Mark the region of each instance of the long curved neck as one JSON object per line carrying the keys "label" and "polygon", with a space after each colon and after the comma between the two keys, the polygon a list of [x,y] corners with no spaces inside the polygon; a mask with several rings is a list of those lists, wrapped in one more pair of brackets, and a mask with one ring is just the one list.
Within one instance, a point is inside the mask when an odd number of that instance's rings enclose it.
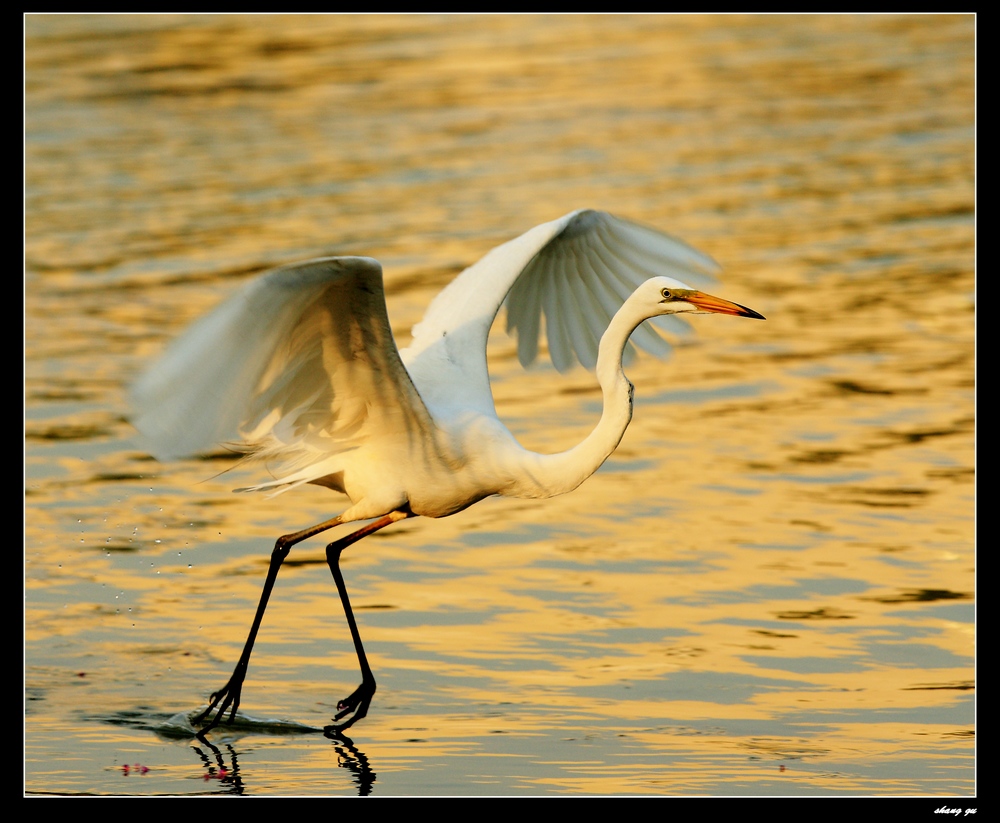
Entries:
{"label": "long curved neck", "polygon": [[622,367],[623,351],[629,337],[638,325],[647,318],[630,298],[617,312],[600,341],[596,373],[603,395],[603,411],[597,426],[579,445],[565,452],[549,455],[527,452],[531,457],[520,469],[518,496],[533,497],[550,497],[572,491],[596,471],[618,446],[631,419],[633,385],[627,380]]}

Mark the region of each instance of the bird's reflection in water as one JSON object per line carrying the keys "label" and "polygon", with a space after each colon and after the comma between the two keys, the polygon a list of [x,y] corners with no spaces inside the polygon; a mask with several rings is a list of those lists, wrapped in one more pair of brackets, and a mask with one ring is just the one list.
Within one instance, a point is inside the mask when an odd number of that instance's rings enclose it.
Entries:
{"label": "bird's reflection in water", "polygon": [[205,781],[217,780],[228,794],[243,794],[245,790],[240,773],[237,752],[227,743],[226,748],[229,754],[230,765],[226,765],[225,759],[220,749],[210,742],[204,735],[199,733],[197,737],[200,742],[210,749],[214,756],[214,760],[197,746],[191,746],[204,763],[206,770],[204,777]]}
{"label": "bird's reflection in water", "polygon": [[[205,766],[204,781],[217,780],[226,794],[244,794],[246,790],[240,771],[237,751],[229,744],[225,744],[229,763],[220,749],[208,740],[204,734],[200,733],[195,737],[210,751],[210,755],[197,746],[191,746]],[[334,743],[334,749],[337,754],[337,766],[349,770],[360,797],[372,794],[372,786],[377,777],[371,767],[367,756],[359,750],[351,739],[330,728],[323,733]]]}
{"label": "bird's reflection in water", "polygon": [[338,766],[349,770],[358,788],[358,796],[369,796],[372,791],[372,785],[376,779],[376,775],[372,770],[367,756],[356,747],[351,739],[332,729],[328,729],[323,733],[334,742],[334,747],[338,757]]}

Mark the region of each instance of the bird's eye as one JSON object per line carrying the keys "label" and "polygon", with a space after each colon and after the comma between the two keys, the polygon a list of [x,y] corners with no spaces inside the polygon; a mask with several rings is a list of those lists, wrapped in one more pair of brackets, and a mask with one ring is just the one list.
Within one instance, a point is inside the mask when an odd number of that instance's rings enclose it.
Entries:
{"label": "bird's eye", "polygon": [[665,299],[671,299],[672,295],[669,289],[665,288],[661,290],[661,296]]}

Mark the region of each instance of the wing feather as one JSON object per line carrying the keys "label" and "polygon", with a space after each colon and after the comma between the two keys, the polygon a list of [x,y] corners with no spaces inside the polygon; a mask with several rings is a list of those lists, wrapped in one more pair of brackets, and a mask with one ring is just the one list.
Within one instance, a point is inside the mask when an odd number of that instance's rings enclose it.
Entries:
{"label": "wing feather", "polygon": [[[602,265],[603,276],[616,285],[618,295],[627,297],[644,279],[663,274],[693,285],[707,285],[714,281],[708,271],[711,267],[718,268],[714,261],[671,237],[654,232],[636,224],[630,224],[618,220],[601,226],[595,232],[594,256]],[[665,332],[681,335],[690,333],[691,328],[687,321],[675,315],[663,315],[643,324],[632,335],[626,354],[634,355],[633,344],[658,357],[670,356],[671,345],[651,329],[651,324]],[[697,256],[699,269],[690,271],[678,269],[671,258],[665,260],[659,268],[655,267],[657,258],[651,256],[640,245],[649,241],[649,234],[664,241],[664,249],[672,250],[676,246]],[[622,227],[644,230],[630,238],[627,232],[620,231]]]}
{"label": "wing feather", "polygon": [[573,292],[567,280],[567,260],[565,255],[561,255],[552,263],[552,276],[545,280],[545,317],[550,356],[557,370],[565,371],[572,367],[575,361],[574,348],[568,326],[576,320],[573,303]]}
{"label": "wing feather", "polygon": [[594,340],[592,335],[586,334],[586,329],[607,325],[610,319],[602,302],[603,286],[602,282],[594,276],[593,268],[586,264],[586,258],[581,259],[576,246],[570,246],[579,276],[581,288],[577,289],[578,307],[584,320],[583,324],[574,324],[578,332],[575,338],[575,349],[582,365],[589,370],[596,366],[598,351],[598,341]]}
{"label": "wing feather", "polygon": [[[604,306],[607,317],[601,325],[606,328],[614,314],[636,288],[641,279],[630,278],[621,272],[621,264],[613,260],[613,256],[606,247],[606,238],[598,225],[588,244],[580,265],[590,269],[595,277],[608,286],[612,298]],[[635,358],[635,339],[643,327],[639,327],[632,335],[623,353],[623,362],[628,363]]]}
{"label": "wing feather", "polygon": [[[674,237],[603,212],[582,209],[540,226],[492,250],[481,260],[463,271],[432,303],[422,321],[414,328],[412,345],[401,353],[418,390],[433,414],[447,414],[470,410],[493,414],[493,406],[485,355],[488,333],[500,306],[507,304],[507,330],[517,335],[518,359],[527,366],[537,358],[543,314],[550,356],[556,368],[563,372],[579,361],[589,368],[595,364],[599,341],[615,312],[642,282],[655,275],[667,275],[698,288],[711,284],[719,268],[713,260]],[[669,353],[671,347],[658,331],[683,334],[690,327],[678,317],[660,317],[639,327],[631,338],[636,345],[660,357]],[[634,352],[631,342],[626,351],[626,360]]]}
{"label": "wing feather", "polygon": [[132,389],[135,424],[159,457],[181,456],[204,451],[219,443],[232,443],[259,456],[280,461],[279,481],[298,471],[297,482],[312,480],[307,467],[363,444],[369,435],[432,426],[431,420],[399,357],[387,318],[380,264],[368,258],[323,258],[278,269],[254,281],[192,327]]}
{"label": "wing feather", "polygon": [[541,303],[542,279],[526,279],[521,299],[516,306],[510,306],[507,315],[507,333],[515,332],[516,336],[519,361],[525,367],[534,362],[538,354],[538,344],[540,333]]}

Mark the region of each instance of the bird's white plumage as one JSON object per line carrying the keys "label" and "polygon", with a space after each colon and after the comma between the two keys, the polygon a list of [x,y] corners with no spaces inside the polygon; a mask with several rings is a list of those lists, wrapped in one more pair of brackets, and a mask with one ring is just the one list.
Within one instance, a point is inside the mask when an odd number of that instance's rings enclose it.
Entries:
{"label": "bird's white plumage", "polygon": [[249,448],[265,459],[273,458],[283,479],[317,462],[316,457],[352,451],[377,438],[399,431],[430,429],[433,425],[398,355],[387,319],[380,264],[368,258],[327,258],[280,268],[253,282],[193,326],[133,388],[132,401],[139,413],[134,422],[161,457],[177,456],[201,452],[220,443]]}
{"label": "bird's white plumage", "polygon": [[[533,229],[491,251],[456,277],[431,303],[422,321],[413,328],[413,342],[401,354],[424,399],[432,408],[465,407],[487,414],[494,413],[486,357],[486,340],[500,307],[507,304],[507,330],[517,335],[519,359],[525,367],[536,360],[544,314],[549,352],[556,368],[566,372],[577,360],[590,370],[596,363],[598,344],[612,317],[641,282],[656,275],[667,275],[699,287],[713,282],[719,266],[709,257],[673,237],[598,210],[577,210]],[[661,357],[669,351],[669,345],[653,331],[640,327],[632,337],[640,347]],[[663,330],[681,334],[689,328],[682,318],[663,316],[654,319]]]}
{"label": "bird's white plumage", "polygon": [[[711,280],[717,267],[711,259],[672,237],[602,212],[581,210],[537,227],[496,248],[461,273],[431,304],[406,350],[398,353],[387,320],[380,265],[370,258],[325,258],[278,269],[254,281],[193,327],[134,388],[135,424],[159,456],[178,456],[207,450],[217,443],[234,443],[265,459],[275,479],[254,488],[269,488],[312,481],[346,492],[363,516],[382,514],[378,507],[411,504],[418,484],[435,485],[440,474],[481,474],[471,440],[495,449],[481,458],[495,461],[495,480],[440,492],[455,498],[452,511],[489,494],[517,486],[503,472],[520,448],[496,418],[486,362],[486,339],[499,309],[506,300],[509,327],[518,337],[518,355],[525,365],[536,359],[543,315],[550,354],[557,369],[565,370],[578,360],[590,368],[597,362],[599,342],[614,315],[640,284],[657,274],[700,285]],[[662,356],[670,347],[653,330],[640,326],[631,338],[639,346]],[[412,478],[397,489],[387,476],[377,504],[370,499],[379,464]],[[684,322],[654,308],[637,318],[678,325]],[[635,324],[624,332],[623,347]],[[439,511],[428,501],[427,514]]]}
{"label": "bird's white plumage", "polygon": [[[525,366],[536,360],[540,317],[544,312],[550,356],[558,370],[567,371],[577,360],[590,370],[596,363],[599,340],[614,314],[642,281],[655,276],[668,276],[697,287],[712,283],[719,268],[714,261],[681,241],[664,234],[602,212],[583,210],[566,216],[560,235],[539,249],[525,270],[512,282],[507,301],[508,311],[507,328],[517,333],[519,359]],[[669,352],[669,344],[646,325],[637,328],[630,341],[651,353],[661,357]],[[681,334],[688,329],[686,322],[674,316],[662,316],[651,320],[664,330]]]}

